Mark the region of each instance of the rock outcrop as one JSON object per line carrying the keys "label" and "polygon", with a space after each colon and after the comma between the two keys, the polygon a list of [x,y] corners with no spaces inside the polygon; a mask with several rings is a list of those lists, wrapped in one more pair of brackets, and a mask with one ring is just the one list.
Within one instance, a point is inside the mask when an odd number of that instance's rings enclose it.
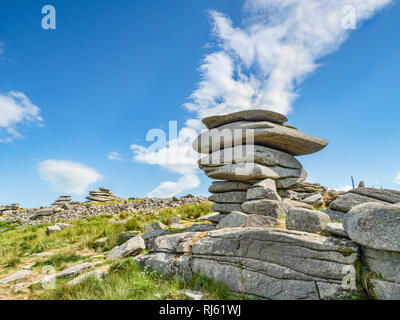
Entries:
{"label": "rock outcrop", "polygon": [[61,207],[70,207],[72,200],[71,196],[65,195],[64,196],[60,196],[55,202],[51,204],[52,206]]}
{"label": "rock outcrop", "polygon": [[361,204],[372,202],[384,205],[391,204],[395,204],[400,201],[400,191],[385,189],[369,188],[363,187],[359,187],[349,191],[342,195],[337,198],[329,204],[329,208],[323,211],[330,216],[332,221],[343,221],[346,214],[353,208]]}
{"label": "rock outcrop", "polygon": [[346,214],[343,224],[345,230],[349,238],[361,245],[363,263],[366,268],[363,272],[363,285],[371,297],[380,300],[400,300],[400,206],[369,202],[352,208],[350,212]]}
{"label": "rock outcrop", "polygon": [[102,187],[100,187],[99,190],[91,191],[89,191],[89,196],[85,198],[90,201],[101,202],[106,202],[110,201],[121,200],[121,199],[115,196],[109,189]]}
{"label": "rock outcrop", "polygon": [[119,246],[113,248],[108,255],[109,260],[116,260],[123,257],[126,257],[138,254],[146,248],[144,239],[141,236],[137,236],[133,238],[124,243],[123,245]]}
{"label": "rock outcrop", "polygon": [[45,223],[53,224],[59,221],[70,221],[75,219],[84,218],[105,214],[116,214],[122,211],[133,212],[143,214],[164,208],[176,208],[185,204],[200,203],[208,200],[204,197],[186,196],[181,198],[165,199],[154,198],[136,199],[131,201],[118,199],[118,201],[101,203],[94,203],[90,202],[86,203],[72,202],[66,207],[60,207],[43,207],[36,209],[24,209],[20,208],[15,210],[9,210],[12,208],[16,208],[16,206],[1,206],[0,208],[7,208],[0,212],[0,220],[10,223],[19,223],[31,225],[35,225]]}
{"label": "rock outcrop", "polygon": [[137,256],[135,260],[143,266],[152,268],[167,275],[179,275],[189,278],[195,273],[201,273],[219,281],[223,281],[230,289],[242,294],[258,296],[267,299],[308,299],[312,300],[325,299],[347,298],[359,289],[356,267],[359,257],[359,251],[358,246],[347,240],[288,230],[264,228],[238,228],[212,231],[205,233],[187,233],[163,236],[149,241],[149,254]]}
{"label": "rock outcrop", "polygon": [[305,134],[295,128],[284,124],[287,120],[286,116],[274,112],[261,110],[248,110],[220,116],[215,116],[204,119],[203,123],[211,130],[202,134],[194,141],[193,146],[195,150],[206,155],[199,160],[198,164],[208,177],[219,180],[214,182],[209,189],[211,195],[208,200],[215,202],[213,210],[223,213],[229,213],[235,211],[272,217],[277,218],[285,215],[290,208],[300,206],[304,207],[302,203],[290,202],[284,203],[279,193],[294,187],[303,191],[308,194],[301,201],[312,206],[306,208],[312,209],[316,206],[324,204],[320,193],[309,194],[309,190],[315,190],[315,185],[302,184],[307,177],[307,173],[295,156],[309,154],[319,151],[329,143],[325,140]]}

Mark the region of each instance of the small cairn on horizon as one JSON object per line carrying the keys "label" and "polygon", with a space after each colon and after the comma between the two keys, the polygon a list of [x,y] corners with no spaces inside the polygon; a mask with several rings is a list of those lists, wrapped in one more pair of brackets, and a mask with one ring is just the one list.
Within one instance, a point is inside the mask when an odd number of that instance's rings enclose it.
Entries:
{"label": "small cairn on horizon", "polygon": [[100,187],[99,190],[89,191],[89,196],[85,198],[90,201],[97,202],[107,202],[111,201],[120,200],[120,198],[119,198],[113,194],[110,190],[104,187]]}
{"label": "small cairn on horizon", "polygon": [[66,195],[62,195],[64,196],[61,196],[55,201],[51,204],[51,206],[60,207],[68,207],[72,204],[72,200],[71,196]]}
{"label": "small cairn on horizon", "polygon": [[275,112],[263,110],[248,110],[230,114],[210,117],[203,119],[203,122],[209,130],[197,137],[193,143],[193,148],[198,152],[206,155],[199,160],[199,166],[209,178],[216,179],[209,188],[210,195],[209,200],[215,202],[212,209],[221,213],[230,213],[234,211],[238,211],[248,214],[257,214],[277,218],[285,215],[290,207],[297,206],[292,203],[283,201],[281,197],[291,189],[299,190],[306,188],[314,189],[322,186],[306,183],[307,173],[295,156],[308,155],[319,151],[328,145],[328,141],[324,139],[305,134],[292,126],[285,124],[288,120],[286,116]]}

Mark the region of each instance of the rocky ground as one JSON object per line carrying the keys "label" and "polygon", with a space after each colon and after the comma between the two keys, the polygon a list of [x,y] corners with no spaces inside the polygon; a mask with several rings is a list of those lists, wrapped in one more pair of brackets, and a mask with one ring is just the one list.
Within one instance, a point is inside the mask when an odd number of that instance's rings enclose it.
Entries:
{"label": "rocky ground", "polygon": [[[400,283],[398,277],[400,265],[399,230],[399,191],[358,187],[346,193],[331,192],[319,185],[303,183],[280,193],[283,203],[287,203],[285,214],[278,217],[240,212],[222,213],[211,211],[212,203],[201,197],[189,196],[171,199],[146,199],[116,200],[104,203],[71,203],[63,208],[55,207],[25,210],[12,206],[3,206],[0,239],[0,299],[102,299],[98,292],[109,292],[107,299],[190,299],[260,297],[266,299],[398,299]],[[191,280],[200,274],[217,283],[206,288],[224,286],[224,290],[208,291]],[[146,270],[156,270],[167,277],[160,288],[154,285],[161,280]],[[132,286],[131,291],[121,292],[118,286],[128,281]],[[138,281],[150,286],[143,291],[135,291]],[[187,280],[183,284],[174,280],[177,276]],[[46,286],[53,281],[57,284],[54,290]],[[124,269],[116,279],[115,268]],[[349,289],[343,288],[343,279],[347,279]],[[98,291],[92,292],[93,286],[99,286]],[[149,292],[145,297],[138,292]],[[41,214],[51,209],[51,214]]]}
{"label": "rocky ground", "polygon": [[[150,239],[163,235],[192,231],[202,231],[215,229],[211,222],[200,217],[211,212],[211,203],[204,198],[189,195],[181,198],[165,199],[142,199],[120,200],[104,203],[96,203],[74,204],[69,208],[54,212],[50,215],[40,215],[46,208],[25,210],[12,206],[3,206],[3,212],[0,236],[0,299],[56,299],[45,295],[49,292],[56,294],[56,290],[44,290],[55,280],[58,288],[76,286],[88,279],[101,279],[105,285],[108,276],[111,282],[115,280],[109,270],[112,262],[119,263],[131,255],[142,252]],[[163,280],[163,286],[159,289],[155,284],[161,281],[155,276],[128,264],[126,268],[133,270],[129,277],[132,281],[139,281],[136,277],[148,285],[149,296],[126,296],[118,298],[124,299],[134,298],[159,299],[195,299],[204,298],[206,293],[190,290],[187,284],[183,285],[173,280]],[[139,234],[141,241],[138,248],[131,244],[126,245],[130,239],[136,239]],[[217,294],[210,292],[209,297],[219,298]],[[111,292],[116,289],[114,284],[109,284]],[[102,299],[88,294],[88,299]],[[233,297],[228,289],[226,291],[227,297]],[[129,279],[118,279],[123,283]],[[110,300],[118,297],[111,295]],[[72,299],[79,297],[68,297]]]}
{"label": "rocky ground", "polygon": [[106,202],[88,202],[84,203],[74,202],[63,203],[58,206],[47,207],[43,207],[36,209],[23,209],[16,205],[0,206],[0,221],[7,223],[20,223],[30,225],[36,225],[44,223],[51,223],[59,220],[68,221],[80,218],[85,218],[105,214],[111,214],[123,212],[131,213],[148,214],[155,210],[166,208],[176,208],[184,204],[199,203],[207,200],[207,198],[189,195],[179,198],[174,197],[170,199],[148,198],[138,199],[140,198],[133,198],[126,200],[117,198]]}

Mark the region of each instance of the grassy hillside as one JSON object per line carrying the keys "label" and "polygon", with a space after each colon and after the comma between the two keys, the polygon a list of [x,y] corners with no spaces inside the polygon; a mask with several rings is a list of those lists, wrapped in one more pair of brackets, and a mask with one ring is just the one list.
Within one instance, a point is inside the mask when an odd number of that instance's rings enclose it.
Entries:
{"label": "grassy hillside", "polygon": [[[119,261],[113,264],[107,259],[107,254],[114,246],[119,245],[127,241],[126,234],[143,234],[145,226],[158,220],[170,227],[174,219],[180,219],[182,224],[188,227],[194,223],[206,223],[197,219],[203,215],[212,212],[210,202],[195,204],[187,204],[175,209],[162,209],[147,215],[125,212],[114,215],[106,213],[85,219],[79,219],[67,222],[72,226],[47,236],[46,231],[47,224],[33,226],[12,225],[3,223],[0,228],[4,230],[0,234],[0,278],[19,270],[31,270],[30,275],[24,279],[8,284],[0,284],[0,298],[7,299],[161,299],[183,299],[185,296],[177,291],[184,289],[201,290],[211,299],[233,299],[238,297],[223,285],[210,280],[203,276],[198,275],[188,282],[181,279],[175,279],[167,278],[152,270],[143,270],[130,258]],[[57,272],[64,270],[69,267],[84,262],[98,262],[96,269],[107,271],[106,275],[100,280],[95,277],[89,277],[77,285],[67,285],[72,278],[57,279],[57,289],[43,290],[41,283],[34,283],[44,276],[43,271],[50,266]],[[172,233],[183,231],[179,229],[169,229]]]}

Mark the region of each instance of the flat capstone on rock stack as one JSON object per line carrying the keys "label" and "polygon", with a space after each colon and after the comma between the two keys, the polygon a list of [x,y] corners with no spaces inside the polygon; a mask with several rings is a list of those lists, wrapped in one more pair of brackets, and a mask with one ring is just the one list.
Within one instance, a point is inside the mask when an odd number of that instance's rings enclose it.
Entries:
{"label": "flat capstone on rock stack", "polygon": [[91,191],[89,191],[89,196],[85,198],[90,201],[99,202],[107,202],[111,201],[120,200],[120,198],[119,198],[112,193],[109,189],[102,187],[100,187],[99,190]]}
{"label": "flat capstone on rock stack", "polygon": [[329,143],[324,139],[308,135],[285,123],[289,120],[283,115],[275,112],[262,110],[247,110],[226,115],[204,118],[203,122],[209,130],[196,138],[192,147],[198,152],[206,155],[199,160],[199,166],[209,178],[216,179],[209,188],[210,195],[209,200],[215,202],[213,210],[222,213],[230,213],[236,211],[252,214],[264,215],[278,218],[285,215],[293,205],[283,201],[280,195],[283,191],[295,188],[307,179],[307,173],[295,156],[306,155],[318,152]]}

